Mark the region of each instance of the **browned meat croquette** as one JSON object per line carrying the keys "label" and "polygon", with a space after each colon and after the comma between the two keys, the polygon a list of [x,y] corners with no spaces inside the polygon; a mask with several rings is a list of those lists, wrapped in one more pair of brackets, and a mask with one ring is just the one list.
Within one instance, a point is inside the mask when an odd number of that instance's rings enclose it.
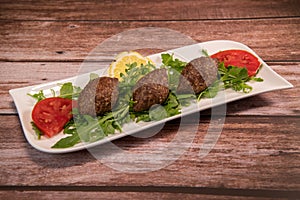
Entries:
{"label": "browned meat croquette", "polygon": [[85,114],[93,116],[97,115],[101,115],[105,113],[106,112],[111,111],[116,102],[117,101],[119,92],[118,91],[118,84],[119,82],[117,78],[104,77],[100,77],[98,78],[93,80],[89,82],[81,92],[78,99],[78,105],[79,113],[81,114]]}
{"label": "browned meat croquette", "polygon": [[167,70],[165,69],[156,69],[143,77],[139,80],[134,88],[133,93],[133,99],[134,103],[133,110],[137,112],[147,110],[152,106],[156,104],[161,104],[167,99],[169,92],[168,83],[168,79]]}
{"label": "browned meat croquette", "polygon": [[216,61],[212,59],[209,57],[201,57],[193,60],[188,63],[182,71],[179,83],[177,90],[178,93],[187,93],[194,92],[195,94],[199,93],[203,91],[217,79],[217,74],[218,70]]}

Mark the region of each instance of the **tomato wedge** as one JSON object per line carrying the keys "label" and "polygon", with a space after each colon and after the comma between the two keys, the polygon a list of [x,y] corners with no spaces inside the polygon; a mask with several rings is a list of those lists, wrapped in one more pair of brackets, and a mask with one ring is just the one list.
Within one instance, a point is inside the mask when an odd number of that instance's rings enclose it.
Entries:
{"label": "tomato wedge", "polygon": [[250,53],[244,50],[224,50],[226,51],[221,51],[215,54],[211,55],[211,58],[215,58],[216,59],[220,62],[224,62],[225,67],[230,66],[242,67],[246,67],[248,71],[248,76],[255,76],[261,64],[258,59],[258,58],[253,55]]}
{"label": "tomato wedge", "polygon": [[62,130],[64,126],[72,117],[72,100],[58,97],[50,97],[52,98],[47,98],[40,101],[34,106],[32,113],[32,119],[35,124],[43,133],[49,137],[51,137],[58,133]]}

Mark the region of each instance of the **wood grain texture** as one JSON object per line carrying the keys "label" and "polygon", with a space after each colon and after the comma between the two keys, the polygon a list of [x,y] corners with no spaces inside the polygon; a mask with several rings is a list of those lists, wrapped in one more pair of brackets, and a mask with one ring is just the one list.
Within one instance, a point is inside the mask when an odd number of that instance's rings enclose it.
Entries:
{"label": "wood grain texture", "polygon": [[[17,116],[0,116],[0,140],[1,144],[0,151],[0,185],[5,186],[88,186],[165,186],[218,188],[296,191],[300,189],[300,151],[299,134],[300,130],[299,117],[227,117],[220,138],[211,152],[204,158],[199,157],[199,151],[210,122],[210,117],[201,119],[196,136],[188,151],[173,163],[159,170],[145,173],[125,173],[111,168],[97,160],[85,150],[68,154],[54,155],[39,152],[31,147],[24,138]],[[113,142],[130,153],[140,153],[151,152],[167,144],[176,134],[179,124],[179,120],[173,120],[165,125],[163,129],[154,136],[146,139],[129,136]],[[114,162],[123,166],[138,164],[125,158]],[[195,124],[190,124],[184,124],[186,137],[194,137],[190,131]],[[152,164],[156,164],[156,160],[150,160]],[[138,163],[143,166],[143,160]],[[100,147],[106,149],[105,145]],[[184,143],[180,146],[188,145]]]}
{"label": "wood grain texture", "polygon": [[133,50],[143,42],[152,39],[151,43],[152,47],[169,47],[168,49],[185,46],[186,42],[185,37],[179,35],[178,38],[168,38],[165,34],[165,28],[175,30],[191,38],[197,42],[203,42],[213,40],[232,40],[243,43],[251,47],[263,60],[272,61],[299,61],[300,49],[300,29],[299,31],[300,18],[288,18],[284,19],[269,19],[247,20],[185,21],[176,21],[172,22],[166,21],[140,22],[75,22],[37,21],[0,21],[1,28],[0,31],[0,43],[2,44],[0,48],[0,60],[5,61],[83,61],[90,52],[104,41],[113,36],[122,32],[139,28],[153,27],[160,28],[149,36],[141,36],[139,31],[132,31],[131,35],[125,41],[118,37],[113,39],[113,45],[107,47],[103,50],[108,52],[117,50],[121,51],[120,47],[129,50]]}
{"label": "wood grain texture", "polygon": [[[8,92],[11,89],[46,83],[75,76],[83,72],[87,72],[82,67],[80,62],[0,62],[2,72],[0,75],[0,97],[2,100],[0,103],[0,113],[13,114],[17,113],[12,99]],[[227,115],[281,115],[300,116],[300,81],[298,78],[300,75],[300,63],[298,62],[285,63],[279,62],[271,62],[273,63],[268,63],[274,70],[295,86],[292,89],[275,91],[267,93],[230,103],[227,106]],[[110,62],[100,62],[96,64],[97,69],[108,67]],[[209,114],[209,111],[205,111],[201,114]]]}
{"label": "wood grain texture", "polygon": [[282,194],[282,198],[280,195],[279,197],[274,195],[273,197],[244,196],[216,195],[194,194],[182,193],[178,193],[156,192],[110,192],[88,191],[0,191],[0,199],[22,199],[41,200],[48,199],[55,200],[76,199],[79,197],[84,200],[87,199],[95,199],[128,200],[143,199],[152,200],[163,199],[161,200],[168,199],[180,199],[191,200],[200,199],[213,200],[217,199],[230,200],[270,200],[275,197],[280,200],[282,199],[286,199],[286,197],[295,197],[295,194]]}
{"label": "wood grain texture", "polygon": [[93,0],[83,1],[62,1],[64,0],[48,1],[43,0],[41,1],[25,1],[20,2],[16,1],[2,2],[0,8],[0,19],[11,20],[62,20],[188,20],[211,19],[261,18],[278,17],[289,17],[300,16],[299,8],[300,4],[298,0],[277,1],[267,0],[263,1],[235,0],[229,1],[211,0],[193,1],[191,0],[171,2],[166,0],[144,1],[99,1]]}
{"label": "wood grain texture", "polygon": [[[101,198],[106,199],[278,199],[297,199],[300,195],[300,115],[300,83],[299,79],[300,67],[300,1],[296,0],[272,1],[233,0],[229,1],[212,0],[194,1],[190,0],[118,1],[75,0],[35,1],[0,1],[0,8],[0,158],[0,199],[72,199],[76,198],[87,199]],[[221,119],[210,120],[210,110],[202,111],[200,123],[183,123],[185,137],[193,140],[192,144],[184,142],[176,148],[189,147],[179,159],[169,165],[158,170],[145,173],[127,173],[113,169],[98,160],[86,150],[67,154],[53,155],[40,152],[32,148],[24,138],[15,107],[8,93],[9,89],[44,83],[77,75],[81,63],[94,48],[111,37],[124,31],[147,27],[168,28],[179,32],[198,42],[222,39],[238,41],[249,46],[278,73],[294,85],[292,89],[269,92],[227,104],[227,114],[220,138],[210,153],[204,159],[198,156],[209,126],[218,124]],[[148,38],[152,45],[145,53],[189,45],[190,40],[179,36],[165,37],[163,29],[142,37],[137,32],[132,34],[124,42],[120,36],[114,38],[110,46],[104,48],[99,68],[107,66],[111,58],[111,51],[121,51],[120,46],[133,50],[142,39]],[[180,121],[175,119],[164,125],[163,129],[153,137],[142,139],[138,135],[125,137],[113,143],[130,153],[153,153],[166,146],[176,135]],[[145,167],[154,166],[173,157],[162,157],[161,161],[148,158],[133,161],[129,155],[119,158],[117,154],[110,152],[109,157],[114,158],[113,163],[122,167],[135,166]],[[191,129],[198,125],[195,138]],[[102,153],[108,145],[102,145],[100,149]]]}

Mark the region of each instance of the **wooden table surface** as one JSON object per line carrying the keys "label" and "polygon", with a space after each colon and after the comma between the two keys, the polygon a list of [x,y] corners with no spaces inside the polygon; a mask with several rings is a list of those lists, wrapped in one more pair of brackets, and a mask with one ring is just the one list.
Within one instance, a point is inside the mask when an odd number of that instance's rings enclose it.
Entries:
{"label": "wooden table surface", "polygon": [[[276,1],[272,0],[256,1],[236,0],[228,1],[212,0],[194,1],[190,0],[180,1],[91,1],[1,1],[0,3],[0,60],[1,64],[0,85],[0,199],[7,199],[91,199],[95,198],[104,199],[267,199],[278,198],[287,199],[300,198],[300,39],[300,0]],[[65,154],[54,155],[41,152],[30,146],[24,136],[16,108],[8,90],[33,85],[75,76],[83,60],[99,43],[112,36],[126,30],[141,27],[154,27],[167,28],[178,31],[199,42],[214,40],[232,40],[243,43],[251,48],[275,71],[295,86],[291,89],[269,92],[227,104],[227,113],[223,130],[219,139],[212,151],[204,159],[198,156],[201,144],[210,122],[210,111],[202,111],[197,134],[190,148],[175,162],[158,170],[144,173],[128,173],[113,169],[101,163],[86,150]],[[177,130],[179,121],[175,120],[168,122],[158,134],[149,139],[141,139],[130,136],[114,142],[129,152],[150,152],[172,139]]]}

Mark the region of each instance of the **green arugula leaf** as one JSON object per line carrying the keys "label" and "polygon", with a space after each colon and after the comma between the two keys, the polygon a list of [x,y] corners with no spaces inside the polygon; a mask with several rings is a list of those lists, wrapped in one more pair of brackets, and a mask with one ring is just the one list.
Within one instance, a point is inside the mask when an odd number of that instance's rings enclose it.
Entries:
{"label": "green arugula leaf", "polygon": [[192,101],[196,99],[196,95],[191,93],[189,94],[177,94],[176,97],[181,106],[184,107],[191,105]]}
{"label": "green arugula leaf", "polygon": [[178,86],[181,74],[175,69],[170,67],[168,69],[167,67],[168,73],[168,79],[169,89],[172,91],[176,91]]}
{"label": "green arugula leaf", "polygon": [[[60,93],[59,97],[71,99],[75,99],[78,98],[79,94],[80,93],[82,89],[80,87],[74,86],[73,85],[71,82],[67,82],[67,83],[62,84],[58,84],[62,87],[60,89]],[[34,94],[26,93],[30,96],[37,100],[37,102],[38,102],[46,98],[48,98],[44,95],[44,91],[42,90],[41,89],[38,93]],[[55,98],[55,91],[52,89],[50,89],[53,98],[54,96]]]}
{"label": "green arugula leaf", "polygon": [[202,54],[206,57],[210,57],[206,49],[202,49]]}
{"label": "green arugula leaf", "polygon": [[114,134],[116,130],[122,131],[121,124],[124,123],[123,119],[127,116],[128,112],[128,108],[123,108],[114,112],[109,112],[102,116],[94,117],[87,115],[75,115],[73,120],[71,120],[65,125],[64,130],[64,134],[70,134],[70,136],[64,138],[58,141],[52,148],[65,148],[73,146],[81,141],[89,143],[97,141],[109,135],[110,134]]}
{"label": "green arugula leaf", "polygon": [[95,73],[90,73],[90,81],[95,79],[99,78],[99,75]]}
{"label": "green arugula leaf", "polygon": [[94,118],[88,115],[84,115],[80,116],[77,116],[77,119],[71,121],[65,126],[64,130],[64,134],[70,134],[70,136],[63,138],[56,143],[50,148],[66,148],[71,147],[82,141],[85,142],[93,142],[105,137],[101,128],[98,123],[98,122],[97,118]]}
{"label": "green arugula leaf", "polygon": [[80,142],[81,142],[79,135],[77,133],[77,132],[73,134],[72,135],[61,139],[50,148],[66,148],[71,147],[79,143]]}
{"label": "green arugula leaf", "polygon": [[265,80],[259,77],[252,77],[249,79],[257,82],[263,82]]}
{"label": "green arugula leaf", "polygon": [[178,70],[176,71],[181,72],[186,65],[188,63],[179,60],[179,59],[176,58],[174,61],[173,55],[171,55],[167,53],[165,54],[161,54],[162,62],[165,66],[168,66],[172,68]]}
{"label": "green arugula leaf", "polygon": [[234,66],[228,66],[227,69],[224,65],[224,63],[220,63],[218,69],[218,71],[221,77],[220,80],[222,80],[224,84],[224,88],[227,89],[227,88],[231,88],[236,91],[243,91],[244,93],[248,93],[252,91],[253,88],[245,82],[251,81],[249,80],[260,82],[264,80],[262,78],[250,77],[248,76],[248,72],[247,68],[243,68]]}
{"label": "green arugula leaf", "polygon": [[42,135],[43,135],[42,131],[39,129],[33,121],[30,122],[32,126],[32,128],[36,134],[37,135],[37,139],[40,140]]}
{"label": "green arugula leaf", "polygon": [[170,117],[181,113],[181,105],[176,96],[173,92],[170,92],[168,97],[166,101],[167,102],[164,102],[163,106],[165,109],[167,113],[167,117]]}
{"label": "green arugula leaf", "polygon": [[157,105],[155,106],[151,108],[150,107],[149,113],[149,117],[151,120],[152,121],[158,121],[168,117],[168,114],[164,107],[160,105]]}
{"label": "green arugula leaf", "polygon": [[210,86],[199,94],[197,100],[198,98],[198,102],[201,98],[213,98],[217,95],[221,88],[223,88],[221,84],[221,82],[219,79],[217,80]]}
{"label": "green arugula leaf", "polygon": [[186,62],[180,61],[179,59],[175,59],[172,57],[174,56],[167,53],[165,54],[161,54],[162,62],[165,65],[161,67],[165,67],[168,71],[168,73],[169,89],[172,91],[176,91],[177,88],[179,83],[180,74],[183,69],[187,64]]}
{"label": "green arugula leaf", "polygon": [[62,84],[60,89],[60,93],[59,97],[70,99],[74,99],[78,98],[79,95],[81,91],[81,88],[76,86],[72,86],[74,85],[70,82],[68,82],[63,84]]}
{"label": "green arugula leaf", "polygon": [[38,93],[34,94],[27,93],[27,95],[32,97],[33,98],[37,100],[37,102],[38,102],[46,98],[44,94],[43,90],[40,90]]}
{"label": "green arugula leaf", "polygon": [[102,138],[105,137],[104,132],[99,124],[98,119],[88,115],[82,115],[82,121],[79,121],[75,120],[76,124],[77,133],[78,133],[82,141],[87,142],[92,142]]}

